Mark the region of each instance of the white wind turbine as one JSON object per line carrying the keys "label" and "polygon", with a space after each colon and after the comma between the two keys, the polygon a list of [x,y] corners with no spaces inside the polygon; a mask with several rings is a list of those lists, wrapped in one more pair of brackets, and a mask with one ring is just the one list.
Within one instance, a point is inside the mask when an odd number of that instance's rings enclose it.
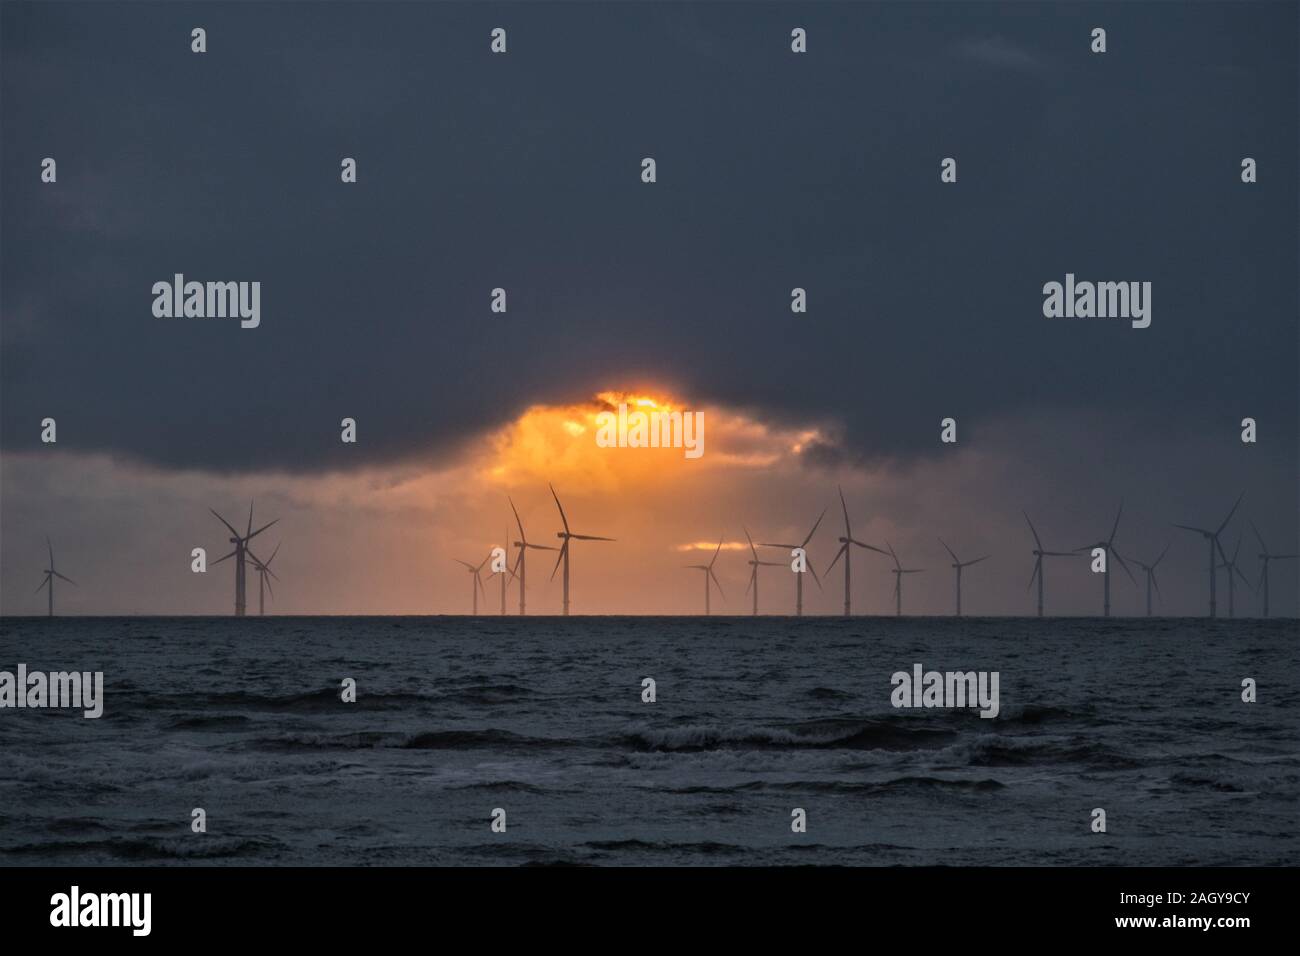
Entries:
{"label": "white wind turbine", "polygon": [[1153,585],[1158,596],[1162,600],[1155,572],[1156,568],[1169,550],[1168,544],[1152,564],[1146,564],[1136,559],[1135,562],[1145,571],[1146,585],[1146,617],[1152,617],[1152,590]]}
{"label": "white wind turbine", "polygon": [[563,541],[557,561],[551,576],[552,581],[562,562],[564,567],[563,582],[563,612],[565,616],[569,615],[570,547],[572,540],[600,541],[614,541],[615,539],[599,536],[574,534],[570,531],[566,516],[553,486],[549,486],[558,508],[564,528],[563,532],[557,532],[557,537]]}
{"label": "white wind turbine", "polygon": [[753,541],[747,529],[744,530],[751,549],[752,557],[749,563],[751,567],[751,575],[745,593],[753,592],[752,614],[757,617],[758,611],[758,568],[762,566],[785,566],[776,562],[765,562],[760,560]]}
{"label": "white wind turbine", "polygon": [[895,566],[891,571],[895,577],[894,593],[896,604],[896,616],[901,616],[901,582],[904,574],[921,573],[926,569],[919,569],[903,568],[891,544],[886,540],[888,551],[894,562]]}
{"label": "white wind turbine", "polygon": [[1284,560],[1300,558],[1300,554],[1271,554],[1258,529],[1252,522],[1251,526],[1261,548],[1261,552],[1258,556],[1262,564],[1260,582],[1256,586],[1257,591],[1262,584],[1263,594],[1263,617],[1268,619],[1270,611],[1269,565],[1272,560]]}
{"label": "white wind turbine", "polygon": [[478,594],[482,590],[486,601],[486,593],[480,575],[481,570],[490,558],[490,554],[477,565],[458,559],[454,559],[457,563],[462,565],[473,576],[472,594],[473,598],[472,611],[474,615],[478,614]]}
{"label": "white wind turbine", "polygon": [[977,564],[987,559],[989,554],[966,562],[961,562],[953,550],[940,538],[941,543],[952,557],[953,561],[951,567],[955,569],[956,583],[956,607],[955,616],[962,617],[962,572],[965,567]]}
{"label": "white wind turbine", "polygon": [[242,537],[236,529],[219,514],[210,508],[210,512],[229,529],[232,536],[228,541],[235,547],[232,551],[213,562],[214,566],[232,557],[235,558],[236,579],[235,584],[235,616],[245,616],[246,608],[246,557],[252,554],[248,546],[251,539],[278,522],[278,518],[256,530],[252,530],[253,502],[250,502],[249,518],[246,533]]}
{"label": "white wind turbine", "polygon": [[[825,514],[825,508],[810,531],[806,536],[801,544],[760,543],[759,546],[785,549],[790,552],[797,548],[804,549],[806,565],[813,576],[820,591],[822,587],[811,559],[806,553],[807,545],[815,534]],[[796,616],[802,616],[803,610],[803,573],[796,573]]]}
{"label": "white wind turbine", "polygon": [[264,616],[264,604],[265,592],[269,591],[274,600],[274,594],[268,576],[278,581],[278,576],[269,568],[277,553],[281,544],[277,544],[272,553],[265,563],[261,562],[256,557],[252,557],[254,569],[257,573],[259,578],[259,615]]}
{"label": "white wind turbine", "polygon": [[528,550],[555,551],[554,547],[536,544],[528,541],[524,532],[521,520],[512,500],[508,497],[519,531],[519,540],[515,541],[514,545],[519,551],[513,570],[519,581],[519,615],[524,616],[526,612],[525,594],[526,590],[526,554]]}
{"label": "white wind turbine", "polygon": [[845,562],[844,573],[844,616],[851,616],[851,546],[855,545],[867,550],[874,551],[881,554],[888,554],[883,550],[856,540],[852,535],[850,523],[842,489],[838,489],[842,507],[845,526],[845,535],[837,539],[841,546],[828,569],[828,574],[842,556]]}
{"label": "white wind turbine", "polygon": [[54,589],[53,578],[58,578],[75,586],[76,583],[56,570],[52,547],[49,537],[47,535],[47,547],[49,555],[49,567],[45,569],[42,584],[38,586],[35,593],[39,593],[41,589],[48,587],[48,617],[54,617]]}
{"label": "white wind turbine", "polygon": [[720,583],[714,574],[713,567],[719,555],[722,542],[721,537],[713,556],[707,565],[687,565],[686,568],[704,571],[705,597],[705,612],[706,616],[711,614],[711,581],[718,586],[720,594],[725,598],[725,594]]}
{"label": "white wind turbine", "polygon": [[1216,548],[1221,557],[1226,558],[1219,537],[1231,520],[1244,496],[1243,491],[1221,524],[1213,531],[1201,528],[1179,524],[1173,525],[1178,528],[1200,534],[1207,543],[1209,554],[1208,572],[1209,576],[1209,616],[1213,618],[1217,617],[1216,587],[1217,583],[1217,562],[1215,556]]}
{"label": "white wind turbine", "polygon": [[1040,539],[1026,512],[1025,517],[1035,541],[1035,549],[1031,552],[1035,557],[1035,563],[1029,586],[1032,588],[1037,578],[1037,616],[1041,618],[1044,612],[1044,558],[1049,556],[1078,557],[1074,552],[1052,552],[1044,550]]}

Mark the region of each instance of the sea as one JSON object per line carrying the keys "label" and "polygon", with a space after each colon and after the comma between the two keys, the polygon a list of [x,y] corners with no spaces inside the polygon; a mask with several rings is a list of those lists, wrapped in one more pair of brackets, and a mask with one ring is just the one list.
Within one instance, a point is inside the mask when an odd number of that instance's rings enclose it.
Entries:
{"label": "sea", "polygon": [[[922,865],[1296,865],[1300,860],[1300,628],[1296,620],[742,617],[485,617],[0,618],[0,671],[103,671],[103,716],[86,720],[79,710],[0,709],[0,865],[362,865],[504,866],[558,864],[617,866]],[[972,708],[894,708],[891,675],[923,669],[999,673],[999,714],[990,720]],[[355,702],[343,700],[346,680],[355,681]],[[1248,678],[1257,699],[1242,701]],[[200,808],[207,832],[193,829]]]}

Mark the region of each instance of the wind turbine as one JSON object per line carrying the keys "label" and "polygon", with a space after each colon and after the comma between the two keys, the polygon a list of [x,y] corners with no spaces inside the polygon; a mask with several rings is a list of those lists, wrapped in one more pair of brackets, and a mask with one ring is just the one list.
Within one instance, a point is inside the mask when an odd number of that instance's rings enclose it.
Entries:
{"label": "wind turbine", "polygon": [[276,580],[280,580],[274,572],[270,570],[270,565],[278,552],[280,545],[278,543],[265,564],[253,556],[253,566],[259,577],[259,615],[264,615],[264,603],[265,591],[269,591],[274,600],[274,594],[268,576]]}
{"label": "wind turbine", "polygon": [[[796,548],[804,549],[807,568],[812,573],[817,586],[821,590],[821,584],[811,560],[806,553],[807,545],[815,534],[825,514],[825,508],[801,544],[790,544],[760,543],[759,546],[785,549],[791,551]],[[796,616],[802,616],[803,610],[803,573],[796,573]]]}
{"label": "wind turbine", "polygon": [[917,573],[922,573],[925,569],[917,569],[903,568],[894,550],[888,541],[886,541],[888,552],[895,564],[895,568],[891,569],[895,577],[895,581],[894,594],[896,602],[896,616],[901,616],[901,581],[904,574]]}
{"label": "wind turbine", "polygon": [[1043,558],[1049,556],[1075,557],[1076,553],[1068,552],[1052,552],[1044,550],[1040,539],[1026,512],[1022,512],[1025,516],[1035,542],[1036,548],[1031,552],[1035,557],[1035,566],[1028,586],[1032,588],[1037,578],[1037,617],[1043,617],[1044,601],[1044,569]]}
{"label": "wind turbine", "polygon": [[1168,543],[1157,559],[1149,565],[1135,559],[1136,563],[1144,570],[1146,578],[1146,616],[1152,616],[1152,588],[1154,584],[1157,595],[1161,597],[1155,574],[1155,569],[1161,561],[1169,549]]}
{"label": "wind turbine", "polygon": [[845,525],[845,535],[837,539],[841,546],[828,569],[828,574],[842,555],[845,561],[844,576],[844,616],[851,616],[851,545],[856,545],[864,549],[879,553],[886,554],[883,550],[856,540],[852,535],[847,509],[841,489],[838,489],[842,507]]}
{"label": "wind turbine", "polygon": [[1229,605],[1228,616],[1231,620],[1235,616],[1235,583],[1234,574],[1239,578],[1249,587],[1249,581],[1238,568],[1237,561],[1241,545],[1241,536],[1239,535],[1231,561],[1227,559],[1226,555],[1223,556],[1223,563],[1219,566],[1226,569],[1228,573],[1228,585]]}
{"label": "wind turbine", "polygon": [[253,504],[250,500],[249,520],[245,534],[241,536],[237,530],[219,514],[210,508],[210,512],[228,528],[232,536],[228,541],[234,546],[234,550],[212,563],[217,564],[232,557],[236,558],[235,603],[235,616],[245,616],[246,604],[246,555],[252,554],[248,546],[251,539],[276,523],[278,518],[253,532],[252,528]]}
{"label": "wind turbine", "polygon": [[500,616],[506,616],[506,604],[507,576],[514,577],[514,570],[508,565],[508,554],[510,546],[508,527],[504,538],[505,546],[504,552],[506,556],[506,566],[500,571],[494,571],[493,573],[500,574]]}
{"label": "wind turbine", "polygon": [[49,567],[45,569],[43,581],[37,588],[35,593],[48,586],[48,617],[54,617],[54,591],[53,578],[58,578],[75,585],[76,583],[56,570],[51,541],[47,535],[47,546],[49,554]]}
{"label": "wind turbine", "polygon": [[[1260,545],[1261,552],[1258,556],[1262,563],[1261,577],[1260,582],[1263,588],[1263,618],[1269,617],[1269,600],[1270,596],[1269,583],[1269,562],[1273,560],[1283,560],[1300,558],[1300,554],[1274,554],[1270,553],[1258,529],[1252,522],[1251,526]],[[1257,584],[1256,589],[1261,586]]]}
{"label": "wind turbine", "polygon": [[570,605],[569,597],[570,565],[569,555],[571,540],[606,541],[614,541],[615,539],[598,536],[574,534],[570,532],[567,519],[553,486],[549,486],[561,516],[565,531],[557,532],[557,537],[563,540],[559,555],[551,576],[551,580],[562,563],[564,567],[563,582],[563,614],[568,617]]}
{"label": "wind turbine", "polygon": [[532,543],[527,540],[520,518],[512,500],[508,497],[519,531],[519,540],[514,542],[514,546],[520,550],[513,571],[519,579],[519,615],[524,616],[526,612],[525,594],[526,590],[526,553],[528,549],[548,551],[555,551],[557,548]]}
{"label": "wind turbine", "polygon": [[1215,531],[1175,523],[1175,527],[1201,534],[1209,549],[1209,616],[1213,618],[1217,617],[1216,584],[1217,575],[1215,555],[1216,547],[1221,557],[1227,560],[1218,537],[1230,522],[1244,495],[1243,491],[1224,520]]}
{"label": "wind turbine", "polygon": [[748,562],[751,566],[751,574],[746,590],[747,594],[752,588],[753,594],[752,616],[758,616],[758,567],[763,566],[784,566],[780,562],[764,562],[759,559],[754,543],[747,529],[744,530],[751,549],[752,559]]}
{"label": "wind turbine", "polygon": [[710,578],[719,588],[720,593],[725,597],[722,587],[713,571],[713,566],[719,555],[722,542],[721,537],[712,559],[707,565],[689,565],[685,568],[703,570],[705,582],[705,609],[706,616],[711,614],[711,591]]}
{"label": "wind turbine", "polygon": [[481,569],[491,557],[490,552],[488,557],[484,558],[477,566],[463,560],[455,559],[457,563],[462,564],[473,577],[472,595],[473,597],[472,614],[478,615],[478,594],[482,590],[486,601],[486,593],[483,587],[480,575]]}
{"label": "wind turbine", "polygon": [[1114,546],[1114,541],[1122,513],[1123,505],[1121,501],[1111,533],[1108,539],[1093,544],[1085,545],[1076,549],[1075,553],[1100,548],[1106,553],[1106,570],[1104,574],[1104,617],[1109,617],[1111,608],[1110,593],[1110,560],[1113,556],[1120,564],[1136,587],[1136,580],[1122,557]]}
{"label": "wind turbine", "polygon": [[961,617],[962,613],[961,600],[962,593],[961,584],[963,568],[979,563],[987,559],[989,554],[966,562],[961,562],[953,550],[940,537],[940,541],[951,556],[953,560],[951,567],[955,569],[956,575],[956,607],[955,616]]}

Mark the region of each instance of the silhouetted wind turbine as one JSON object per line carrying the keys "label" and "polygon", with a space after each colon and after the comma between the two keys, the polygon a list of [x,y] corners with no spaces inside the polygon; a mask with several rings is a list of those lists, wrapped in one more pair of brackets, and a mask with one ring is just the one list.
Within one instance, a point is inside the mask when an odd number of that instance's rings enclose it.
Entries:
{"label": "silhouetted wind turbine", "polygon": [[251,554],[247,545],[251,539],[276,523],[278,518],[253,532],[252,528],[253,504],[250,500],[249,518],[246,533],[241,536],[237,530],[219,514],[210,508],[210,512],[228,528],[232,536],[229,540],[234,547],[232,551],[212,563],[214,565],[235,556],[236,579],[235,584],[235,616],[245,616],[246,604],[246,555]]}
{"label": "silhouetted wind turbine", "polygon": [[751,573],[746,592],[747,594],[752,587],[753,595],[752,615],[756,616],[758,612],[758,567],[763,566],[784,566],[780,563],[774,562],[764,562],[759,560],[757,551],[747,529],[744,530],[751,549],[752,559],[748,562],[751,566]]}
{"label": "silhouetted wind turbine", "polygon": [[713,566],[718,557],[722,542],[721,537],[712,559],[707,565],[689,565],[684,567],[691,569],[697,569],[704,572],[705,588],[705,610],[706,616],[711,614],[711,593],[710,578],[719,588],[720,594],[725,594],[713,571]]}
{"label": "silhouetted wind turbine", "polygon": [[[825,514],[825,508],[801,544],[790,544],[760,543],[759,546],[780,548],[792,551],[796,548],[804,549],[807,569],[812,573],[820,591],[822,588],[811,559],[806,553],[807,545],[815,534]],[[802,616],[803,606],[803,573],[796,573],[796,616]]]}
{"label": "silhouetted wind turbine", "polygon": [[520,518],[512,500],[508,497],[519,531],[520,539],[514,542],[514,546],[520,550],[515,564],[514,571],[519,581],[519,615],[523,616],[526,612],[525,594],[526,590],[526,553],[528,549],[548,551],[555,551],[557,548],[532,543],[527,540]]}
{"label": "silhouetted wind turbine", "polygon": [[1123,504],[1121,500],[1109,539],[1077,548],[1076,552],[1090,551],[1100,547],[1106,554],[1106,570],[1103,575],[1104,579],[1104,617],[1109,617],[1111,608],[1110,593],[1110,582],[1111,558],[1117,559],[1136,587],[1136,580],[1114,545],[1114,540],[1122,514]]}
{"label": "silhouetted wind turbine", "polygon": [[1238,568],[1237,561],[1241,545],[1241,535],[1239,535],[1231,561],[1224,555],[1223,562],[1220,566],[1226,569],[1228,578],[1229,609],[1228,614],[1230,619],[1235,617],[1235,583],[1234,574],[1239,578],[1249,587],[1250,583],[1243,573]]}
{"label": "silhouetted wind turbine", "polygon": [[570,571],[570,545],[572,540],[605,541],[614,541],[615,539],[599,536],[574,534],[570,532],[566,516],[553,487],[548,485],[559,510],[564,528],[563,532],[557,532],[557,537],[563,540],[557,562],[551,576],[552,581],[561,563],[564,567],[563,582],[563,614],[567,616],[570,608],[569,593]]}
{"label": "silhouetted wind turbine", "polygon": [[1221,557],[1227,560],[1218,537],[1230,522],[1244,495],[1243,491],[1224,520],[1214,531],[1187,525],[1175,524],[1178,528],[1200,534],[1207,543],[1209,554],[1209,616],[1213,618],[1217,617],[1216,585],[1217,575],[1215,553],[1216,547]]}
{"label": "silhouetted wind turbine", "polygon": [[473,598],[472,611],[474,615],[478,615],[478,596],[481,589],[484,594],[484,598],[486,601],[486,593],[483,587],[480,575],[481,569],[491,557],[490,552],[487,558],[483,559],[477,566],[465,561],[458,559],[453,559],[466,568],[473,578],[472,594]]}
{"label": "silhouetted wind turbine", "polygon": [[48,587],[48,617],[54,617],[54,591],[53,578],[58,578],[75,585],[74,581],[59,572],[55,568],[55,563],[52,548],[49,537],[47,535],[47,547],[49,555],[49,567],[45,569],[42,584],[38,586],[35,593],[39,593],[42,588]]}
{"label": "silhouetted wind turbine", "polygon": [[268,576],[276,580],[280,580],[274,572],[270,570],[270,565],[278,552],[280,544],[277,544],[270,557],[264,563],[253,557],[254,570],[259,574],[259,615],[264,615],[264,592],[269,591],[274,600],[274,594]]}
{"label": "silhouetted wind turbine", "polygon": [[505,548],[504,547],[505,558],[505,565],[502,571],[493,571],[501,576],[500,585],[500,616],[506,616],[506,601],[507,577],[514,577],[514,570],[509,566],[508,557],[510,546],[508,527],[504,538]]}
{"label": "silhouetted wind turbine", "polygon": [[1169,549],[1168,543],[1157,559],[1149,565],[1134,559],[1137,564],[1144,570],[1146,578],[1146,616],[1152,616],[1152,589],[1153,584],[1158,595],[1162,601],[1155,573],[1155,569],[1161,561]]}
{"label": "silhouetted wind turbine", "polygon": [[891,544],[886,540],[888,551],[895,564],[895,568],[891,570],[895,577],[894,595],[896,602],[896,616],[901,616],[901,581],[904,574],[917,573],[922,573],[925,569],[917,569],[903,568]]}
{"label": "silhouetted wind turbine", "polygon": [[831,570],[841,557],[845,559],[844,578],[844,616],[851,616],[851,545],[856,545],[862,548],[882,554],[887,554],[883,550],[856,540],[852,535],[847,509],[841,489],[837,489],[841,501],[845,526],[845,535],[837,539],[841,546],[827,570]]}
{"label": "silhouetted wind turbine", "polygon": [[989,554],[963,563],[942,538],[938,538],[953,559],[951,567],[955,569],[956,575],[956,607],[955,616],[962,616],[962,568],[977,564],[987,559]]}
{"label": "silhouetted wind turbine", "polygon": [[1035,541],[1035,548],[1032,552],[1035,557],[1035,565],[1028,587],[1033,587],[1036,577],[1038,586],[1037,593],[1037,616],[1041,618],[1044,612],[1044,569],[1043,558],[1049,556],[1076,557],[1077,555],[1071,552],[1052,552],[1044,550],[1040,539],[1026,512],[1025,517]]}
{"label": "silhouetted wind turbine", "polygon": [[1252,522],[1251,526],[1260,545],[1261,552],[1258,556],[1262,563],[1260,583],[1255,586],[1257,591],[1262,584],[1263,592],[1263,618],[1269,617],[1270,592],[1269,587],[1269,563],[1273,560],[1283,560],[1300,558],[1300,554],[1274,554],[1270,553],[1258,529]]}

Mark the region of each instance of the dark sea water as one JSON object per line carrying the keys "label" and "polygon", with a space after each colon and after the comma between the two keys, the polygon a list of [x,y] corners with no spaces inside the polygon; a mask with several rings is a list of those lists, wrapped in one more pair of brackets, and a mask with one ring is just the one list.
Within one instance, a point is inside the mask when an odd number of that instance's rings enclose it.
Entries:
{"label": "dark sea water", "polygon": [[[512,865],[528,863],[663,864],[1235,865],[1300,863],[1300,632],[1295,621],[1032,619],[481,618],[9,619],[0,620],[0,670],[103,670],[106,708],[98,721],[67,711],[0,710],[0,864],[147,864]],[[990,721],[971,711],[893,709],[889,675],[917,662],[929,669],[999,671],[1001,714]],[[1094,807],[1106,809],[1108,833],[1089,832]],[[1242,678],[1258,681],[1258,703],[1241,702]],[[791,833],[791,809],[807,810],[808,832]],[[338,699],[344,677],[357,680],[357,703]],[[189,830],[194,807],[207,811],[208,833]],[[657,702],[641,702],[644,677],[657,681]],[[489,816],[506,809],[507,832],[492,833]]]}

